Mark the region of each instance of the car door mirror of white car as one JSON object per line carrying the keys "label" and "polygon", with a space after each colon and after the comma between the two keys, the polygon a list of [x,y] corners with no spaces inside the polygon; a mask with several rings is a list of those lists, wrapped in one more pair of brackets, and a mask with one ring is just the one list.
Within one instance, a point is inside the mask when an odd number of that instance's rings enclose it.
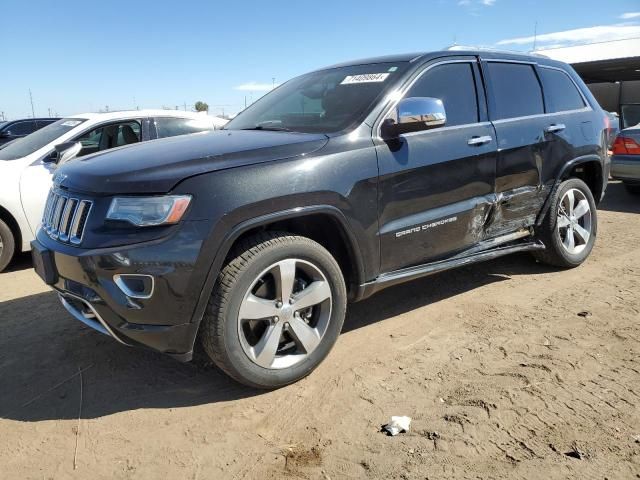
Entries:
{"label": "car door mirror of white car", "polygon": [[61,164],[72,159],[79,153],[82,148],[81,142],[68,141],[57,145],[54,147],[54,151],[49,154],[42,159],[42,163],[54,163]]}

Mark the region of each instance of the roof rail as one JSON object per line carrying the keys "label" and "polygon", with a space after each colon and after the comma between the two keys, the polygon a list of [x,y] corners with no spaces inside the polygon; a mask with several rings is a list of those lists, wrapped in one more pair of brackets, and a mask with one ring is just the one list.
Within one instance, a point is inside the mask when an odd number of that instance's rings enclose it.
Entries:
{"label": "roof rail", "polygon": [[473,51],[482,51],[498,53],[503,53],[525,55],[529,55],[541,57],[548,58],[547,56],[538,53],[534,51],[526,52],[514,50],[502,49],[490,47],[480,46],[474,46],[453,44],[445,48],[445,50],[450,51],[464,51],[468,50]]}

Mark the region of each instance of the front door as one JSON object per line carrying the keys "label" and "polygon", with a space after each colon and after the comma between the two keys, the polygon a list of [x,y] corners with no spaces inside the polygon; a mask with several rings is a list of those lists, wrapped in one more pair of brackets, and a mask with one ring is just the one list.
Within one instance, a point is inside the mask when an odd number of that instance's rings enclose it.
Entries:
{"label": "front door", "polygon": [[448,119],[443,127],[401,135],[398,141],[386,142],[379,140],[376,148],[379,162],[379,219],[382,273],[410,266],[446,258],[469,247],[482,240],[495,198],[494,188],[496,163],[496,146],[494,128],[487,120],[485,95],[475,57],[464,57],[428,65],[403,97],[434,97],[442,100]]}

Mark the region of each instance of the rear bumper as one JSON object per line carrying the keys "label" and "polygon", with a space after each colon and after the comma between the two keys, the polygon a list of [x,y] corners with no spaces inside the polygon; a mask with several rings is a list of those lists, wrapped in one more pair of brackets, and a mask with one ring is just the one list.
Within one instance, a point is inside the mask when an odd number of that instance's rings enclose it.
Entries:
{"label": "rear bumper", "polygon": [[622,155],[613,155],[611,161],[611,177],[617,180],[630,181],[635,181],[640,182],[640,156]]}
{"label": "rear bumper", "polygon": [[[113,338],[122,344],[134,346],[144,346],[170,355],[182,361],[190,361],[199,323],[192,318],[202,289],[201,275],[196,274],[196,265],[201,245],[195,238],[200,237],[197,225],[187,225],[176,235],[162,241],[108,249],[86,250],[53,241],[44,231],[39,231],[33,246],[33,253],[47,251],[54,273],[47,282],[59,295],[63,305],[73,317],[94,329]],[[135,296],[118,285],[118,278],[127,275],[141,275],[153,277],[153,290],[150,296]]]}

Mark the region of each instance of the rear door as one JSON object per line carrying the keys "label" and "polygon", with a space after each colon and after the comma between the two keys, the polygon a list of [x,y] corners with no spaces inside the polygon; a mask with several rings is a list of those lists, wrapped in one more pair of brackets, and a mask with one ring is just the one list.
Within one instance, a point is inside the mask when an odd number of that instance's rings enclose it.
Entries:
{"label": "rear door", "polygon": [[[493,126],[487,121],[485,97],[476,57],[457,57],[427,65],[403,97],[434,97],[442,100],[447,114],[446,126],[430,130],[403,134],[397,141],[384,141],[376,138],[379,169],[379,219],[382,271],[386,272],[447,257],[476,243],[484,238],[484,231],[495,196],[494,191],[496,160],[496,146]],[[386,115],[393,115],[393,110]]]}
{"label": "rear door", "polygon": [[492,223],[488,230],[488,236],[499,236],[534,224],[545,197],[542,173],[544,163],[551,157],[550,140],[545,131],[549,124],[549,119],[545,114],[543,94],[535,63],[518,61],[489,59],[482,62],[484,75],[487,82],[489,102],[489,114],[496,131],[498,153],[496,175],[496,187],[497,203]]}

